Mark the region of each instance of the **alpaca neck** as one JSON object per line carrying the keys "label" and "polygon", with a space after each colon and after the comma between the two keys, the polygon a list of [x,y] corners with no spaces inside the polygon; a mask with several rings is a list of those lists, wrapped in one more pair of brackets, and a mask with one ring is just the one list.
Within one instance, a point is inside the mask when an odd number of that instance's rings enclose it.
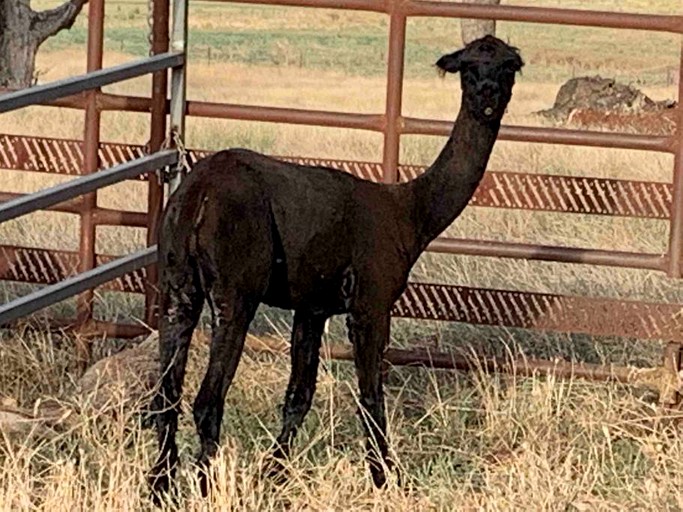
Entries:
{"label": "alpaca neck", "polygon": [[420,252],[455,220],[469,202],[482,178],[500,128],[500,120],[483,123],[473,118],[469,111],[463,107],[457,118],[449,140],[437,158],[424,174],[407,184],[412,193],[414,218],[416,223],[416,251]]}

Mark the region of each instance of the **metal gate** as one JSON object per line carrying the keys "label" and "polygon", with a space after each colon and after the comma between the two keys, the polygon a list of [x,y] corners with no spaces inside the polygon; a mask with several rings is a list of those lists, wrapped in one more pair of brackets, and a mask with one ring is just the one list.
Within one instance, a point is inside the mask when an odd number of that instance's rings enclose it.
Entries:
{"label": "metal gate", "polygon": [[[97,189],[123,181],[152,175],[165,167],[168,175],[177,175],[178,153],[175,149],[162,149],[166,136],[166,114],[170,110],[170,140],[182,138],[184,127],[186,75],[187,0],[173,0],[173,32],[169,38],[169,0],[154,2],[150,57],[102,70],[104,35],[104,0],[91,0],[88,9],[87,74],[0,95],[0,113],[47,102],[58,105],[77,106],[85,111],[83,141],[69,143],[65,141],[2,135],[0,166],[11,169],[32,170],[82,175],[72,181],[28,195],[3,194],[4,202],[0,204],[0,223],[44,208],[79,214],[80,218],[80,249],[78,253],[7,246],[1,246],[0,271],[4,279],[45,284],[50,286],[0,306],[0,325],[6,325],[20,318],[79,293],[77,318],[62,322],[87,332],[108,331],[113,335],[132,335],[126,326],[102,325],[93,319],[93,288],[117,279],[138,280],[146,297],[146,309],[151,320],[155,300],[156,225],[163,206],[163,187],[156,179],[149,179],[147,215],[140,215],[97,207]],[[117,154],[102,155],[100,136],[101,113],[110,109],[111,101],[116,105],[117,98],[102,92],[100,87],[153,72],[152,94],[145,109],[151,113],[149,148],[136,152],[120,146]],[[96,228],[103,225],[138,225],[147,227],[148,248],[121,258],[95,255]],[[172,69],[170,107],[167,103],[168,69]],[[79,274],[68,276],[71,268],[78,268]]]}
{"label": "metal gate", "polygon": [[[155,326],[154,259],[155,228],[162,205],[162,188],[155,179],[149,180],[149,207],[147,215],[97,208],[94,190],[100,186],[142,175],[156,167],[175,164],[175,151],[158,151],[166,135],[165,109],[170,109],[171,133],[183,138],[183,115],[348,128],[381,132],[384,136],[382,163],[338,161],[313,158],[286,158],[291,161],[335,167],[367,179],[389,183],[411,179],[424,169],[417,166],[399,166],[400,137],[408,134],[449,135],[452,123],[402,116],[402,96],[406,23],[408,17],[462,17],[683,33],[683,17],[511,6],[486,6],[417,0],[238,0],[247,3],[357,10],[385,13],[389,18],[387,85],[384,113],[360,114],[189,101],[185,102],[184,65],[187,24],[186,0],[174,0],[173,32],[168,53],[168,0],[154,2],[153,58],[123,67],[129,75],[113,70],[68,81],[71,85],[51,84],[0,97],[0,112],[33,102],[46,102],[63,107],[86,109],[85,141],[0,135],[0,167],[26,171],[87,175],[62,188],[22,197],[1,195],[0,222],[42,207],[81,214],[81,245],[79,253],[20,247],[0,247],[5,262],[0,266],[0,278],[49,285],[41,291],[0,307],[0,326],[72,294],[103,284],[110,289],[146,294],[146,321]],[[677,280],[683,276],[683,108],[678,104],[676,132],[671,137],[504,125],[499,140],[642,150],[674,154],[673,183],[500,172],[487,172],[470,206],[609,216],[657,219],[670,224],[667,252],[660,254],[602,250],[439,237],[427,249],[436,252],[658,270]],[[664,401],[675,401],[683,330],[683,305],[465,287],[438,283],[411,283],[392,311],[394,316],[553,331],[611,335],[669,341],[662,367],[637,370],[630,368],[531,360],[510,361],[486,359],[477,363],[486,368],[514,368],[519,373],[542,372],[644,384],[659,390]],[[151,139],[148,147],[99,142],[99,113],[106,110],[151,112]],[[94,254],[94,227],[107,224],[148,227],[148,250],[120,260]],[[472,360],[449,353],[436,353],[425,348],[416,350],[389,349],[385,358],[396,364],[424,364],[445,368],[470,368]],[[156,72],[151,98],[106,94],[95,89],[82,96],[56,98],[145,72]],[[92,292],[81,294],[79,315],[73,325],[115,336],[132,336],[146,332],[143,327],[97,322],[92,319]],[[95,71],[102,62],[102,0],[90,0],[89,71]],[[165,102],[166,67],[173,67],[170,107]],[[64,279],[65,262],[78,263],[82,274]],[[348,348],[331,346],[328,353],[339,358],[351,357]],[[64,202],[80,193],[88,193],[80,203]],[[189,151],[190,161],[208,153],[203,150]],[[683,97],[683,80],[679,80],[679,99]],[[95,172],[99,167],[116,166],[109,171]]]}

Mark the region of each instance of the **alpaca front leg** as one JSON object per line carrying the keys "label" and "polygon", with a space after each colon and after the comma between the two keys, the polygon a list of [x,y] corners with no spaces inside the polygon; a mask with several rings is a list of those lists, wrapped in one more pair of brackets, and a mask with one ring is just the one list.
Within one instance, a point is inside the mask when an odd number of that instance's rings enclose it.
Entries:
{"label": "alpaca front leg", "polygon": [[372,315],[349,315],[347,323],[349,331],[349,336],[354,348],[354,360],[357,372],[360,396],[360,407],[359,412],[367,437],[367,458],[375,487],[383,487],[386,482],[385,466],[392,470],[393,465],[388,456],[388,448],[386,430],[386,422],[381,365],[383,352],[389,340],[390,317],[388,312],[380,314]]}

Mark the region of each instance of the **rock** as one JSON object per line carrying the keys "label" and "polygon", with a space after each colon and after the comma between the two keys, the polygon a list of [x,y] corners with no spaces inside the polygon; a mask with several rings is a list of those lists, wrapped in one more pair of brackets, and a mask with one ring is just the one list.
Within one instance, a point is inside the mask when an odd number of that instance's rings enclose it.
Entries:
{"label": "rock", "polygon": [[154,333],[141,343],[131,348],[123,350],[109,357],[104,358],[98,361],[87,370],[78,382],[77,389],[74,399],[84,409],[92,409],[96,412],[137,409],[147,406],[156,388],[159,376],[158,334]]}
{"label": "rock", "polygon": [[[13,399],[0,397],[0,431],[26,435],[33,430],[47,435],[55,428],[65,425],[84,417],[118,416],[124,414],[135,414],[146,411],[157,388],[160,372],[160,366],[158,348],[158,333],[155,332],[139,344],[98,361],[89,368],[77,382],[76,390],[62,401],[51,399],[38,400],[34,406],[33,411],[20,408]],[[261,352],[265,351],[280,353],[288,349],[288,342],[247,335],[247,349]],[[196,343],[208,343],[206,336],[198,332],[192,340]]]}
{"label": "rock", "polygon": [[569,79],[558,91],[553,107],[536,113],[537,114],[560,123],[566,123],[575,110],[630,114],[638,114],[646,112],[657,112],[675,107],[676,103],[671,100],[657,101],[653,100],[637,89],[629,85],[620,83],[613,79],[596,76],[586,76]]}
{"label": "rock", "polygon": [[147,407],[156,388],[159,375],[159,363],[157,343],[158,335],[155,333],[139,344],[102,359],[90,367],[78,381],[75,393],[67,397],[62,401],[54,399],[42,399],[37,401],[32,410],[19,407],[14,399],[7,397],[0,397],[0,432],[20,440],[32,435],[51,438],[55,436],[62,427],[70,425],[84,415],[98,417],[103,414],[116,416],[121,413],[136,413]]}

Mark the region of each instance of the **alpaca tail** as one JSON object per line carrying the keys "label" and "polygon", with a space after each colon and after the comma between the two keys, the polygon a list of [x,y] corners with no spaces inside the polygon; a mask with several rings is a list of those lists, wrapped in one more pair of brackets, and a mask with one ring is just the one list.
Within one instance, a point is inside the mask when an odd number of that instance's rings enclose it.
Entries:
{"label": "alpaca tail", "polygon": [[201,221],[205,203],[204,198],[197,204],[184,199],[186,188],[171,196],[163,217],[159,234],[159,292],[160,318],[159,341],[161,384],[156,400],[155,408],[159,411],[171,409],[170,420],[162,418],[160,430],[166,428],[166,421],[173,421],[175,408],[180,397],[189,347],[193,332],[199,321],[206,296],[197,259],[196,245],[197,229]]}

